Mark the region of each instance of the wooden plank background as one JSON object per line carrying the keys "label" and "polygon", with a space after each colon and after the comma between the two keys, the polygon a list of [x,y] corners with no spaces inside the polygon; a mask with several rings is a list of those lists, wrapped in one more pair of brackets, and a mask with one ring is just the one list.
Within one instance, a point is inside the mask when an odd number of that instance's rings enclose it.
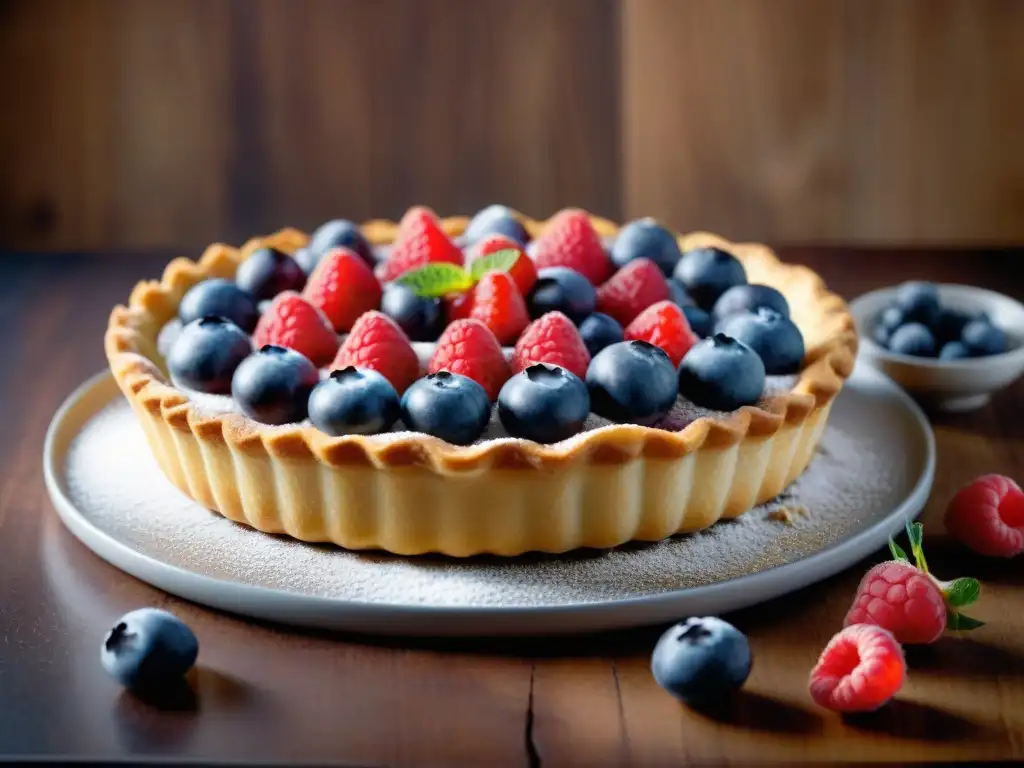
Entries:
{"label": "wooden plank background", "polygon": [[287,224],[308,228],[329,217],[397,216],[413,202],[427,202],[443,213],[467,212],[499,199],[538,216],[572,204],[615,218],[653,213],[681,229],[710,228],[734,238],[787,242],[1020,244],[1024,237],[1024,2],[1013,0],[441,0],[0,0],[0,82],[8,109],[0,123],[0,248],[126,250],[200,247],[213,239],[234,241]]}

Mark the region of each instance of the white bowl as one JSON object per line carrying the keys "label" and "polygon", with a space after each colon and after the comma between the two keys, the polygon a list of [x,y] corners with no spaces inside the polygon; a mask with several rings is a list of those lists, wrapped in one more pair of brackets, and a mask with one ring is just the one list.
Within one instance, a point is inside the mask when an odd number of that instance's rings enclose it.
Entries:
{"label": "white bowl", "polygon": [[860,358],[889,376],[924,405],[940,410],[955,412],[973,410],[986,404],[993,393],[1010,385],[1024,373],[1024,305],[1013,299],[993,291],[965,285],[939,284],[938,289],[943,307],[970,313],[986,312],[992,322],[1006,333],[1009,350],[999,355],[947,361],[896,354],[882,347],[873,340],[873,332],[882,312],[893,302],[899,286],[888,287],[867,293],[855,299],[850,305],[860,336]]}

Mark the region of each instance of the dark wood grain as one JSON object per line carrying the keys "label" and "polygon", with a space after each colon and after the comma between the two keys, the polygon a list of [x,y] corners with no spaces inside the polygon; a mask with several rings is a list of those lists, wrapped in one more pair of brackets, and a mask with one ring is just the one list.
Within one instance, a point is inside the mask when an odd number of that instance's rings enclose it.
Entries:
{"label": "dark wood grain", "polygon": [[[1024,476],[1024,383],[1015,384],[979,413],[935,419],[939,464],[933,496],[924,514],[932,568],[942,576],[972,574],[984,580],[985,592],[974,613],[991,623],[969,639],[947,639],[911,658],[910,680],[897,702],[871,717],[846,720],[812,706],[805,679],[822,646],[842,620],[863,565],[793,595],[731,616],[750,637],[757,662],[739,706],[717,717],[687,711],[656,687],[648,670],[648,656],[661,628],[546,641],[402,641],[303,632],[247,621],[179,601],[122,574],[92,555],[60,525],[42,486],[40,461],[44,429],[61,400],[81,381],[104,366],[100,340],[110,306],[125,298],[137,279],[158,274],[166,257],[7,257],[0,259],[0,353],[0,417],[5,439],[0,442],[0,754],[113,758],[193,758],[296,763],[328,761],[366,766],[679,765],[688,761],[790,764],[794,762],[1024,759],[1024,580],[1019,563],[965,557],[941,532],[941,510],[956,488],[982,471]],[[202,640],[201,665],[185,693],[157,702],[142,702],[120,691],[101,671],[97,657],[104,630],[116,616],[140,605],[168,606],[192,625]],[[920,274],[1024,295],[1018,254],[800,249],[782,253],[786,259],[810,264],[845,296]]]}

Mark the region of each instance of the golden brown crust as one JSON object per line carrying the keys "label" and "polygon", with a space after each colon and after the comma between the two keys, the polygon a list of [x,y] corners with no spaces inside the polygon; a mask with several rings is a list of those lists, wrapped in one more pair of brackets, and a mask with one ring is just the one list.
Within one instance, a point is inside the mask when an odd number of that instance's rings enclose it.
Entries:
{"label": "golden brown crust", "polygon": [[[298,458],[312,456],[328,466],[422,466],[442,474],[480,471],[489,467],[552,470],[572,463],[617,464],[638,456],[669,458],[684,456],[703,447],[724,449],[745,439],[774,435],[784,424],[798,424],[832,401],[851,372],[858,345],[854,322],[843,299],[828,290],[819,276],[805,267],[781,263],[770,249],[760,244],[735,244],[709,233],[699,232],[678,236],[682,250],[715,244],[739,257],[752,281],[772,285],[786,296],[807,343],[805,366],[791,392],[775,396],[762,406],[747,406],[722,418],[702,417],[677,433],[625,424],[594,431],[568,443],[545,445],[528,442],[485,442],[469,446],[456,446],[426,435],[414,434],[386,442],[356,435],[330,438],[312,427],[266,428],[237,413],[203,418],[185,396],[170,383],[155,343],[161,327],[176,314],[180,299],[192,285],[210,277],[230,277],[249,251],[268,244],[290,253],[308,242],[307,234],[288,228],[267,237],[253,239],[238,249],[222,244],[210,245],[197,263],[180,257],[169,262],[160,281],[141,281],[132,293],[127,307],[119,306],[112,311],[104,342],[109,364],[122,390],[147,412],[160,413],[170,427],[206,440],[223,440],[241,452]],[[375,245],[393,241],[397,226],[393,221],[375,220],[363,224],[364,235]],[[462,233],[469,219],[457,217],[443,220],[445,230],[454,236]],[[615,235],[615,224],[592,216],[595,228],[603,236]],[[547,223],[523,218],[530,235],[537,235]]]}

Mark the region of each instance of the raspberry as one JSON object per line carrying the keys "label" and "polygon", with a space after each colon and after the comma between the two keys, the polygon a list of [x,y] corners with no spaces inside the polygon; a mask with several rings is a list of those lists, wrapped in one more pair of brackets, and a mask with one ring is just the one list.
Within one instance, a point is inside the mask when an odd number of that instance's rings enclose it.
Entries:
{"label": "raspberry", "polygon": [[809,687],[812,700],[821,707],[839,712],[865,712],[877,709],[889,701],[901,688],[905,680],[906,666],[901,646],[890,632],[877,626],[862,624],[856,624],[847,627],[834,636],[826,646],[810,675]]}
{"label": "raspberry", "polygon": [[530,321],[526,304],[510,274],[503,272],[488,272],[473,289],[469,317],[478,320],[488,327],[503,346],[513,344]]}
{"label": "raspberry", "polygon": [[597,310],[612,317],[625,327],[649,306],[669,298],[670,294],[668,284],[660,268],[651,259],[640,258],[630,262],[599,287],[597,293]]}
{"label": "raspberry", "polygon": [[586,212],[576,209],[566,209],[555,215],[539,238],[534,241],[531,248],[534,262],[538,269],[559,266],[570,268],[585,276],[593,285],[598,286],[612,274],[614,267],[604,249],[600,238],[592,226]]}
{"label": "raspberry", "polygon": [[397,236],[389,257],[380,270],[381,279],[386,282],[393,280],[409,270],[431,263],[446,262],[462,266],[463,260],[462,253],[441,229],[435,215],[427,208],[418,206],[408,210],[399,225]]}
{"label": "raspberry", "polygon": [[348,331],[361,314],[379,307],[383,290],[371,269],[361,257],[347,248],[337,248],[326,253],[313,271],[303,291],[303,296],[312,304],[320,309],[330,321],[335,331],[342,332]]}
{"label": "raspberry", "polygon": [[584,380],[590,361],[590,355],[576,327],[566,315],[556,311],[544,314],[526,328],[516,344],[513,362],[513,371],[517,373],[536,363],[545,363],[561,366]]}
{"label": "raspberry", "polygon": [[1024,492],[1016,482],[1005,476],[990,474],[978,478],[957,492],[947,508],[944,522],[948,533],[979,554],[995,557],[1013,557],[1024,551]]}
{"label": "raspberry", "polygon": [[946,583],[939,582],[928,571],[922,548],[923,529],[920,523],[908,524],[907,531],[916,565],[910,564],[904,551],[890,538],[890,547],[896,559],[879,564],[870,569],[859,584],[853,604],[844,620],[844,626],[863,624],[877,625],[891,632],[898,641],[904,644],[930,644],[939,639],[947,628],[966,630],[980,626],[979,622],[957,613],[956,609],[976,601],[981,587],[975,579],[963,578]]}
{"label": "raspberry", "polygon": [[444,298],[445,314],[448,322],[451,323],[457,320],[469,318],[473,307],[473,295],[471,290],[470,292],[449,295]]}
{"label": "raspberry", "polygon": [[286,291],[277,295],[260,318],[252,335],[253,345],[257,350],[266,345],[275,345],[292,349],[302,354],[318,367],[331,360],[338,348],[338,339],[325,315],[297,292]]}
{"label": "raspberry", "polygon": [[692,331],[682,309],[670,300],[663,300],[649,307],[638,315],[625,329],[624,336],[626,340],[639,340],[648,342],[662,349],[669,357],[674,365],[678,366],[688,351],[699,339]]}
{"label": "raspberry", "polygon": [[526,297],[537,278],[537,271],[533,261],[526,255],[521,245],[510,237],[500,234],[488,235],[473,246],[472,252],[467,261],[467,268],[474,261],[484,256],[503,250],[516,250],[520,256],[508,271],[522,296]]}
{"label": "raspberry", "polygon": [[509,367],[498,341],[488,327],[476,319],[463,319],[451,323],[442,334],[427,368],[428,373],[432,374],[444,370],[470,378],[483,386],[492,402],[496,400],[502,386],[510,375]]}
{"label": "raspberry", "polygon": [[408,339],[399,326],[388,316],[378,311],[370,311],[358,318],[331,365],[331,370],[338,370],[350,366],[375,370],[389,380],[396,390],[400,394],[418,378],[420,371],[419,360]]}

